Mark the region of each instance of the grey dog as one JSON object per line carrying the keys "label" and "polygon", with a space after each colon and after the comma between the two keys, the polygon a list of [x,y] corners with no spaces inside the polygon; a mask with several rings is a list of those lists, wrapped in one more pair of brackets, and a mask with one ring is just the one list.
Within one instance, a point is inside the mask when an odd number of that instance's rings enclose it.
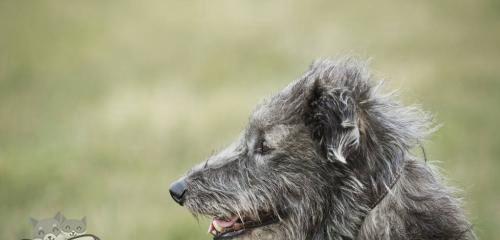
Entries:
{"label": "grey dog", "polygon": [[248,126],[233,144],[196,166],[182,178],[171,185],[170,192],[175,201],[186,207],[196,216],[207,216],[213,218],[208,230],[217,239],[313,239],[476,239],[472,227],[463,213],[459,199],[454,196],[454,190],[444,185],[443,180],[434,168],[415,153],[424,141],[435,129],[431,115],[414,106],[404,106],[391,94],[381,94],[380,86],[368,70],[365,62],[350,58],[316,61],[304,75],[281,91],[258,105],[251,116]]}

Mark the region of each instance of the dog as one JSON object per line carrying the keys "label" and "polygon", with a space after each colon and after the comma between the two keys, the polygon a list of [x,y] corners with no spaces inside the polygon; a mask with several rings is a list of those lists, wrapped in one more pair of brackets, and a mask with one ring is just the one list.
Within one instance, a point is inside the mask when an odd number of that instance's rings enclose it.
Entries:
{"label": "dog", "polygon": [[170,192],[174,200],[185,207],[196,216],[207,216],[213,218],[208,231],[217,239],[269,239],[280,240],[297,239],[301,240],[394,239],[476,239],[475,235],[452,188],[445,186],[441,176],[430,163],[413,153],[435,129],[431,115],[415,106],[405,106],[399,102],[394,94],[384,94],[381,90],[381,85],[369,71],[366,62],[351,58],[315,61],[303,76],[257,106],[250,118],[248,125],[239,138],[226,148],[190,170],[186,175],[171,185]]}

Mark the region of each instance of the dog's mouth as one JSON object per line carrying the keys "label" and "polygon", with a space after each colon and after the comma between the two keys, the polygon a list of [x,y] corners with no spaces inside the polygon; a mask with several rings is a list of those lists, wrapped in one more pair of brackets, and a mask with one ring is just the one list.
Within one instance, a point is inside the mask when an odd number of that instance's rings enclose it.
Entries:
{"label": "dog's mouth", "polygon": [[273,214],[263,214],[258,220],[235,216],[228,218],[214,218],[209,227],[208,232],[214,236],[214,240],[229,239],[239,236],[253,229],[261,227],[279,222],[279,217]]}

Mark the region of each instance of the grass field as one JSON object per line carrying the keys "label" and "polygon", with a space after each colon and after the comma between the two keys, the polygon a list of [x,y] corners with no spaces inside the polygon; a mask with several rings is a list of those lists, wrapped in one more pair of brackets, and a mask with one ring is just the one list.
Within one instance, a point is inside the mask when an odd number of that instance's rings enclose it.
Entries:
{"label": "grass field", "polygon": [[426,145],[429,159],[437,161],[452,183],[462,189],[467,210],[481,239],[496,239],[500,234],[500,135],[500,3],[496,1],[355,1],[345,2],[323,1],[162,1],[158,0],[84,1],[33,1],[1,0],[0,5],[0,239],[18,239],[30,236],[29,217],[49,217],[59,210],[69,217],[87,216],[88,230],[104,239],[139,239],[186,240],[211,239],[205,232],[208,224],[204,219],[198,221],[172,201],[168,193],[169,184],[193,165],[237,136],[254,105],[302,74],[314,58],[351,54],[370,59],[375,73],[392,87],[400,88],[405,103],[419,103],[436,114],[436,120],[444,126]]}

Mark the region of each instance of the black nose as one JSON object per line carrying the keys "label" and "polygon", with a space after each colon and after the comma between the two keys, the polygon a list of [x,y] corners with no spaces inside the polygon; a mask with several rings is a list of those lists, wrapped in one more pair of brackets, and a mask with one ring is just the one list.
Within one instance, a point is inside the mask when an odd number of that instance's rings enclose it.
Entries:
{"label": "black nose", "polygon": [[173,183],[170,188],[170,193],[172,197],[176,202],[182,206],[184,202],[185,198],[185,194],[187,190],[187,186],[185,181],[184,178],[181,179]]}

